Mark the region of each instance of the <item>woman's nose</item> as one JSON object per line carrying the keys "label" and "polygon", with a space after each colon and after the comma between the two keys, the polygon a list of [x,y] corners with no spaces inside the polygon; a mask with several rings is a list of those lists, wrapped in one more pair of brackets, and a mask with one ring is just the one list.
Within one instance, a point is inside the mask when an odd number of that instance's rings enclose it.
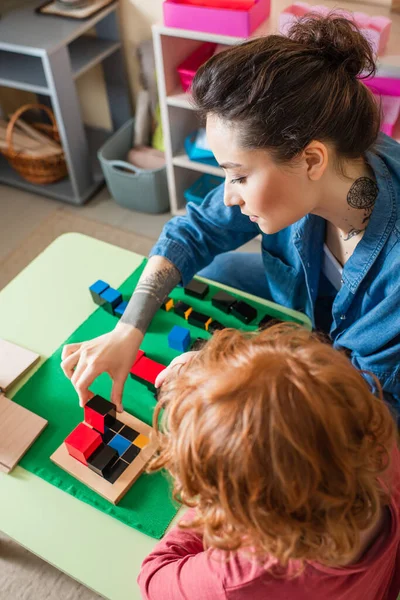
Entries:
{"label": "woman's nose", "polygon": [[232,207],[237,205],[241,206],[243,203],[243,201],[240,196],[235,193],[231,192],[225,184],[224,193],[224,202],[225,206]]}

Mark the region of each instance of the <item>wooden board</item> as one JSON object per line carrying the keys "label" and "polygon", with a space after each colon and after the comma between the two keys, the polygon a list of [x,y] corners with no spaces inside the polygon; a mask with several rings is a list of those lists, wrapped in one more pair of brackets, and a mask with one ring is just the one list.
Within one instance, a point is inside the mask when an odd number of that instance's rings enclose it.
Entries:
{"label": "wooden board", "polygon": [[80,7],[67,6],[63,7],[54,0],[49,0],[35,10],[44,15],[52,15],[75,19],[86,19],[100,11],[116,0],[91,0],[91,2]]}
{"label": "wooden board", "polygon": [[4,395],[0,394],[0,471],[8,473],[12,470],[47,425],[47,421],[41,417],[8,399]]}
{"label": "wooden board", "polygon": [[54,463],[97,493],[113,504],[117,504],[120,500],[130,488],[138,477],[144,470],[146,465],[157,449],[159,444],[154,440],[155,434],[153,429],[149,426],[135,417],[125,411],[117,415],[117,419],[150,439],[150,443],[141,450],[139,454],[125,470],[115,483],[111,483],[71,456],[70,456],[64,443],[52,454],[50,458]]}
{"label": "wooden board", "polygon": [[40,356],[36,353],[21,347],[17,345],[2,339],[0,339],[0,388],[5,391],[22,376],[39,360]]}

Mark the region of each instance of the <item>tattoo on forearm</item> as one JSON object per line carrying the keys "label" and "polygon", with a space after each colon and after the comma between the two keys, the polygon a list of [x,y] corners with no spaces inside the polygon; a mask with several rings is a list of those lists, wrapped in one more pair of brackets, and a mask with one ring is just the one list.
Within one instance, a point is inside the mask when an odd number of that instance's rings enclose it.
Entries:
{"label": "tattoo on forearm", "polygon": [[146,331],[154,315],[170,292],[179,282],[181,278],[180,274],[177,268],[172,263],[167,266],[153,273],[146,275],[142,275],[139,281],[128,305],[121,319],[122,322],[127,323],[137,328],[144,334]]}

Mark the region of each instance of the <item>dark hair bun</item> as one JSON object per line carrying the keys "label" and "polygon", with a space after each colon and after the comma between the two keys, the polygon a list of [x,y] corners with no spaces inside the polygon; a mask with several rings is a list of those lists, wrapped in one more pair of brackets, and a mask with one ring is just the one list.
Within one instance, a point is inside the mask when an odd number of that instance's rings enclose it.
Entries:
{"label": "dark hair bun", "polygon": [[362,74],[364,78],[371,75],[375,72],[375,62],[372,49],[366,38],[362,35],[357,26],[353,21],[337,14],[332,13],[326,16],[311,14],[304,17],[297,22],[290,28],[289,37],[310,49],[314,50],[330,64],[346,70],[350,76],[356,77]]}

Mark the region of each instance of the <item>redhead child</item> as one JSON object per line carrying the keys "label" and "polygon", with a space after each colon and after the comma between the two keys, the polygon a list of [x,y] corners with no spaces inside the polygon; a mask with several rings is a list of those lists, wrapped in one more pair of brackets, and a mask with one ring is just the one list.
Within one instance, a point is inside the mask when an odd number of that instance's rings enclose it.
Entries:
{"label": "redhead child", "polygon": [[305,330],[288,324],[275,326],[256,335],[226,329],[217,333],[191,361],[170,370],[161,388],[160,401],[155,417],[156,428],[161,408],[165,408],[160,432],[161,450],[150,469],[167,468],[174,479],[174,494],[183,505],[191,507],[178,526],[171,530],[144,561],[138,580],[144,598],[150,600],[315,600],[396,600],[400,589],[400,461],[394,421],[383,399],[372,394],[367,382],[344,355]]}

